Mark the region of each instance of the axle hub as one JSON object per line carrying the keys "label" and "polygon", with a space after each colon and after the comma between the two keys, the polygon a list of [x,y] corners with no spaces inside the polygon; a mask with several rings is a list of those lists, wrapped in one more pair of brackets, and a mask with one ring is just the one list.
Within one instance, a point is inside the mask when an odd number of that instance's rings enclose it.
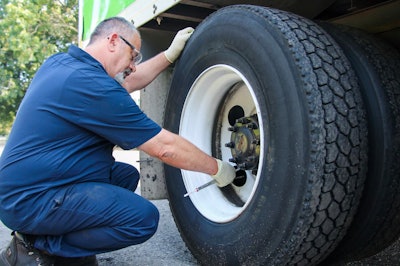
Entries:
{"label": "axle hub", "polygon": [[230,148],[233,158],[229,161],[236,163],[239,169],[248,170],[253,170],[257,169],[260,151],[260,134],[257,115],[251,115],[253,116],[239,118],[232,127],[228,128],[229,131],[232,131],[231,137],[231,141],[225,144],[226,147]]}

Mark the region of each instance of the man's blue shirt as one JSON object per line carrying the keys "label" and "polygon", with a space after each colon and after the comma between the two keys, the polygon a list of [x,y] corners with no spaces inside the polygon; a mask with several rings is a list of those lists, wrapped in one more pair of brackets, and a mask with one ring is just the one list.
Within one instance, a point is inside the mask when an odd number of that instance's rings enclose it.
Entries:
{"label": "man's blue shirt", "polygon": [[142,144],[160,132],[161,128],[144,114],[121,85],[108,75],[102,65],[87,53],[76,46],[71,46],[68,53],[59,53],[48,58],[36,74],[20,106],[10,135],[0,159],[0,219],[7,220],[26,212],[27,218],[34,207],[31,202],[38,194],[59,186],[83,182],[108,182],[110,175],[110,171],[114,161],[112,154],[113,147],[117,145],[125,149],[132,149]]}

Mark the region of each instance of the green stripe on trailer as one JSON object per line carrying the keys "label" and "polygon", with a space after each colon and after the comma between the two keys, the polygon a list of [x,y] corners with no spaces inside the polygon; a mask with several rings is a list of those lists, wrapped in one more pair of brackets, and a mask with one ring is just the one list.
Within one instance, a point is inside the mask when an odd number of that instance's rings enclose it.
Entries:
{"label": "green stripe on trailer", "polygon": [[83,29],[82,34],[82,40],[85,40],[89,38],[90,34],[94,29],[99,22],[108,17],[116,16],[124,9],[131,4],[137,0],[82,0],[81,10],[83,17],[82,24],[83,22],[82,29]]}
{"label": "green stripe on trailer", "polygon": [[121,16],[133,22],[136,27],[139,27],[152,19],[161,13],[180,2],[180,0],[79,0],[79,36],[80,44],[87,42],[91,33],[100,21],[113,16]]}

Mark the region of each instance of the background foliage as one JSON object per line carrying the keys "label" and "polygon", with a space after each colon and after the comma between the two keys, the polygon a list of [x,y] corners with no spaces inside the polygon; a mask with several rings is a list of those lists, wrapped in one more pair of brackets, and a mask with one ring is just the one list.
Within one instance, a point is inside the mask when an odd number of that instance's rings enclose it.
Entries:
{"label": "background foliage", "polygon": [[69,45],[77,43],[78,33],[78,0],[0,0],[0,48],[0,135],[7,135],[14,119],[16,111],[34,74],[46,58],[57,52],[66,51]]}

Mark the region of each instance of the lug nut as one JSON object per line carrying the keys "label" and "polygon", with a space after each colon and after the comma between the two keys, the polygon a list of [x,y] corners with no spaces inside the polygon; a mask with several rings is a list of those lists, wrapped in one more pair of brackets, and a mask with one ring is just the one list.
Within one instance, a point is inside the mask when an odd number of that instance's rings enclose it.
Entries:
{"label": "lug nut", "polygon": [[232,126],[234,127],[230,127],[229,126],[228,131],[237,132],[238,128],[237,126]]}
{"label": "lug nut", "polygon": [[250,120],[244,117],[242,118],[240,118],[236,120],[238,123],[246,124],[250,122]]}
{"label": "lug nut", "polygon": [[235,147],[235,143],[233,142],[229,142],[225,144],[225,147],[234,148]]}
{"label": "lug nut", "polygon": [[249,125],[248,123],[247,128],[252,129],[257,129],[258,128],[256,124],[252,123],[250,124]]}
{"label": "lug nut", "polygon": [[242,169],[246,169],[247,165],[247,163],[245,162],[238,164],[238,167]]}

